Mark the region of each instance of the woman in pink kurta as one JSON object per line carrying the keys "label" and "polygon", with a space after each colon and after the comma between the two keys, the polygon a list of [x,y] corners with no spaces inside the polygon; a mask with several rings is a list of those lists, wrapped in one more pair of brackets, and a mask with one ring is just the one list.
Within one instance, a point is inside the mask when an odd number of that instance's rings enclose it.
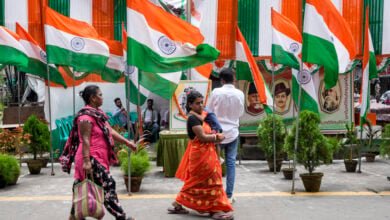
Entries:
{"label": "woman in pink kurta", "polygon": [[[80,94],[86,105],[79,111],[76,117],[68,140],[63,153],[60,158],[63,171],[70,173],[71,165],[74,160],[75,164],[74,186],[85,179],[85,174],[92,174],[94,183],[104,188],[104,204],[107,210],[118,220],[130,220],[135,218],[127,216],[118,200],[115,188],[115,181],[109,171],[109,166],[118,161],[113,150],[113,142],[114,140],[126,145],[133,150],[137,150],[137,146],[132,142],[124,138],[114,130],[110,126],[107,121],[108,119],[107,115],[99,108],[103,102],[102,93],[98,87],[94,85],[87,86]],[[72,207],[69,219],[74,220],[76,215],[80,216]]]}

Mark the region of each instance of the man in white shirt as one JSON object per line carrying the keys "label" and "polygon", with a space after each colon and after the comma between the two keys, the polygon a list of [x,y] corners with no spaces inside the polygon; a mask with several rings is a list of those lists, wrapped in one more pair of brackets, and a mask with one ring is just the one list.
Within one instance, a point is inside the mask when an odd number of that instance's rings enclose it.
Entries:
{"label": "man in white shirt", "polygon": [[220,75],[222,86],[221,88],[217,88],[212,91],[207,107],[216,114],[218,120],[222,127],[225,138],[220,144],[221,150],[225,150],[225,158],[227,170],[226,193],[230,201],[234,203],[233,197],[233,193],[235,177],[235,165],[239,134],[239,118],[244,114],[244,106],[245,100],[243,92],[235,88],[234,84],[235,78],[235,74],[232,69],[226,68],[221,71]]}
{"label": "man in white shirt", "polygon": [[143,129],[151,131],[151,135],[149,137],[151,141],[156,141],[154,137],[155,137],[159,129],[159,127],[158,122],[157,124],[158,118],[157,111],[153,109],[153,99],[148,99],[147,102],[147,107],[143,112],[142,116],[144,124],[143,125]]}

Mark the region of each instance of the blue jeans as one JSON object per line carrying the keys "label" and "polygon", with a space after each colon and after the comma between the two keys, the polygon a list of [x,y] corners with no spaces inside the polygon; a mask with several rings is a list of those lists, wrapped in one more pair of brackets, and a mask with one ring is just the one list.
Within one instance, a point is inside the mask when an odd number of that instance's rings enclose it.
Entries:
{"label": "blue jeans", "polygon": [[225,161],[227,170],[226,179],[226,191],[225,189],[228,198],[231,198],[233,193],[235,178],[235,166],[237,151],[238,142],[238,138],[237,137],[234,141],[226,144],[220,144],[220,148],[225,151]]}

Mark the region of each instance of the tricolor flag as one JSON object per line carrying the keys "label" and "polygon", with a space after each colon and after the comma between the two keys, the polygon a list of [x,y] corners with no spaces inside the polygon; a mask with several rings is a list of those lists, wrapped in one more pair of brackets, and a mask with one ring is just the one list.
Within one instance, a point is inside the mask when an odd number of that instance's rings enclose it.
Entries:
{"label": "tricolor flag", "polygon": [[105,67],[103,71],[102,72],[98,71],[101,75],[102,79],[109,82],[117,82],[123,75],[124,70],[123,59],[124,59],[123,54],[123,47],[121,42],[113,40],[109,40],[103,39],[109,48],[109,57]]}
{"label": "tricolor flag", "polygon": [[100,37],[94,28],[90,25],[84,22],[69,18],[58,13],[48,7],[45,7],[46,13],[45,33],[47,56],[48,63],[52,63],[58,65],[73,66],[75,71],[84,72],[99,72],[105,68],[109,55],[109,49],[107,45]]}
{"label": "tricolor flag", "polygon": [[303,47],[302,54],[304,62],[312,63],[324,66],[325,73],[324,77],[324,81],[327,89],[334,87],[338,80],[338,74],[346,71],[349,64],[356,57],[355,43],[348,25],[344,19],[330,0],[307,0],[305,7],[303,39]]}
{"label": "tricolor flag", "polygon": [[[138,88],[139,70],[134,66],[128,65],[127,62],[127,34],[123,22],[122,25],[122,39],[124,60],[125,72],[125,78],[130,77],[130,102],[136,105],[137,105],[138,101],[138,92],[141,94],[140,95],[140,105],[143,105],[150,93],[149,90],[145,89],[144,87],[140,85],[140,86],[139,92]],[[126,97],[128,94],[128,85],[127,87],[128,80],[126,80]]]}
{"label": "tricolor flag", "polygon": [[239,65],[243,66],[247,66],[246,69],[249,69],[252,75],[252,77],[259,95],[260,101],[267,113],[272,113],[273,103],[273,99],[270,91],[259,69],[253,56],[252,55],[250,50],[240,30],[237,25],[236,47],[236,56],[237,66]]}
{"label": "tricolor flag", "polygon": [[17,34],[2,26],[0,26],[0,64],[4,64],[14,65],[20,67],[27,67],[28,65],[28,60],[27,53],[23,46],[20,43],[20,38]]}
{"label": "tricolor flag", "polygon": [[128,64],[136,66],[143,71],[157,73],[166,73],[180,71],[190,68],[200,66],[216,59],[219,55],[219,51],[207,44],[202,44],[204,38],[200,32],[199,29],[189,24],[185,21],[165,11],[159,7],[154,5],[148,1],[138,0],[128,1],[127,7],[128,31]]}
{"label": "tricolor flag", "polygon": [[210,63],[197,67],[193,68],[191,71],[191,80],[208,80],[210,76],[213,69],[213,65]]}
{"label": "tricolor flag", "polygon": [[364,38],[369,40],[369,78],[370,80],[376,78],[378,78],[377,68],[376,64],[376,60],[374,48],[372,41],[371,33],[369,27],[368,28],[368,38]]}
{"label": "tricolor flag", "polygon": [[302,70],[300,70],[301,58],[302,38],[301,34],[295,24],[291,20],[272,9],[271,15],[273,31],[272,33],[273,37],[272,50],[272,62],[282,64],[292,67],[292,78],[293,96],[295,103],[298,103],[299,89],[299,83],[302,89],[300,107],[301,110],[309,110],[319,114],[317,93],[310,69],[305,62],[302,66]]}
{"label": "tricolor flag", "polygon": [[[16,23],[16,33],[21,37],[20,42],[23,46],[26,51],[29,61],[27,67],[20,67],[19,70],[23,72],[30,73],[30,74],[38,76],[47,80],[47,70],[46,57],[46,53],[23,27],[18,23]],[[65,82],[62,76],[54,64],[49,64],[50,81],[58,84],[67,87]]]}
{"label": "tricolor flag", "polygon": [[[368,111],[370,107],[370,78],[375,76],[377,74],[376,71],[375,57],[376,56],[372,57],[373,51],[373,47],[369,29],[369,9],[368,5],[366,9],[365,24],[364,35],[363,56],[361,84],[360,99],[359,101],[360,105],[360,111],[361,127],[367,120],[366,116]],[[375,68],[371,68],[371,65],[374,65]]]}

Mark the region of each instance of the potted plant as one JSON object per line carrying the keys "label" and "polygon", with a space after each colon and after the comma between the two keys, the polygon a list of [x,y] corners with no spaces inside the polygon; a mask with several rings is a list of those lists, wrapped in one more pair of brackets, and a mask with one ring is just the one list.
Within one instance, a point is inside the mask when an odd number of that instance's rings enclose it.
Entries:
{"label": "potted plant", "polygon": [[356,132],[354,128],[354,124],[352,122],[349,126],[349,124],[345,124],[347,131],[345,138],[341,140],[341,145],[343,146],[344,150],[344,161],[345,167],[347,172],[355,172],[357,167],[358,161],[353,159],[354,157],[354,153],[355,155],[357,150],[358,151],[357,145],[358,141],[356,137]]}
{"label": "potted plant", "polygon": [[368,152],[364,154],[367,162],[374,162],[375,160],[376,154],[373,150],[373,140],[376,135],[381,131],[380,129],[374,130],[374,129],[371,122],[368,119],[366,123],[367,125],[368,126],[364,126],[364,128],[367,134],[367,138],[369,138],[365,141],[366,143],[367,148],[368,146]]}
{"label": "potted plant", "polygon": [[330,149],[331,147],[332,155],[332,160],[335,156],[335,154],[336,154],[341,150],[342,146],[340,142],[337,137],[327,137],[327,139]]}
{"label": "potted plant", "polygon": [[[299,131],[297,151],[296,154],[298,162],[304,165],[305,169],[309,171],[309,173],[299,174],[302,180],[305,188],[307,192],[318,192],[320,188],[323,173],[314,173],[315,168],[319,166],[322,162],[326,164],[330,162],[332,156],[332,152],[327,140],[321,133],[319,127],[320,119],[318,115],[310,111],[305,110],[301,112],[299,120]],[[286,137],[285,146],[288,150],[290,155],[293,155],[294,151],[295,134],[296,130],[296,125],[294,124],[292,128],[291,133]]]}
{"label": "potted plant", "polygon": [[[283,157],[283,149],[285,134],[285,128],[281,116],[273,114],[269,114],[261,119],[257,131],[258,145],[263,151],[268,163],[269,169],[271,172],[274,171],[274,133],[275,131],[275,136],[276,170],[278,172],[280,172],[281,167],[283,160],[282,155]],[[273,128],[273,123],[275,119],[275,128]]]}
{"label": "potted plant", "polygon": [[390,159],[390,124],[387,124],[384,128],[382,135],[382,142],[380,146],[380,155],[386,159]]}
{"label": "potted plant", "polygon": [[0,188],[4,188],[7,184],[10,185],[15,185],[17,181],[20,174],[20,168],[18,162],[13,156],[4,154],[0,154]]}
{"label": "potted plant", "polygon": [[35,115],[31,115],[28,119],[24,125],[23,130],[23,134],[27,133],[31,135],[30,138],[30,143],[28,148],[28,152],[33,154],[33,159],[29,159],[27,162],[30,174],[39,174],[42,166],[42,160],[37,158],[37,154],[42,154],[42,152],[47,152],[49,148],[50,133],[47,125],[38,120],[38,119]]}
{"label": "potted plant", "polygon": [[[145,174],[151,167],[151,165],[149,159],[147,150],[141,147],[140,148],[137,152],[131,152],[130,160],[131,162],[130,166],[131,178],[131,192],[137,192],[139,191],[142,180]],[[128,183],[128,178],[127,174],[128,170],[128,150],[124,149],[119,152],[119,158],[121,165],[121,170],[123,171],[123,175],[127,191],[129,190]]]}

